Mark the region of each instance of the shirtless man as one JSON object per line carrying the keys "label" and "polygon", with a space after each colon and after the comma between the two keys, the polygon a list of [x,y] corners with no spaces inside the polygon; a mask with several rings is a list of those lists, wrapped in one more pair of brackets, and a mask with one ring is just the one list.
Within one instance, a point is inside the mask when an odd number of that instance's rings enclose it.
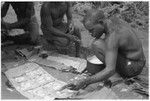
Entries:
{"label": "shirtless man", "polygon": [[17,16],[17,20],[19,21],[12,23],[8,23],[6,22],[2,19],[1,23],[3,31],[4,32],[9,31],[7,30],[18,29],[23,29],[25,32],[25,34],[13,36],[9,36],[7,32],[6,39],[11,40],[12,40],[17,43],[23,43],[28,42],[32,44],[37,44],[37,43],[39,36],[39,26],[37,22],[37,20],[35,16],[34,5],[32,2],[6,2],[2,5],[1,14],[1,18],[5,17],[10,5],[12,6]]}
{"label": "shirtless man", "polygon": [[[131,25],[129,25],[118,17],[117,16],[113,16],[108,19],[105,16],[103,11],[97,10],[92,10],[86,13],[88,14],[85,17],[83,22],[86,29],[88,29],[90,33],[91,32],[93,37],[95,37],[95,41],[93,41],[92,48],[94,50],[95,54],[98,58],[100,60],[104,63],[106,67],[101,71],[85,79],[82,79],[78,81],[72,82],[63,87],[65,88],[68,87],[73,90],[78,90],[90,84],[107,80],[109,78],[115,74],[117,71],[123,78],[128,78],[136,76],[140,74],[145,64],[146,60],[143,51],[142,45],[136,34],[136,31],[129,26]],[[101,39],[102,34],[105,34],[105,38]]]}
{"label": "shirtless man", "polygon": [[[76,55],[78,58],[79,54],[80,46],[80,42],[81,36],[78,28],[75,26],[74,25],[72,20],[71,3],[67,2],[46,2],[42,5],[41,12],[41,27],[44,37],[44,38],[49,45],[51,45],[50,44],[58,49],[64,47],[68,46],[71,40],[75,42],[76,50]],[[67,23],[63,22],[63,20],[65,13],[67,18]]]}

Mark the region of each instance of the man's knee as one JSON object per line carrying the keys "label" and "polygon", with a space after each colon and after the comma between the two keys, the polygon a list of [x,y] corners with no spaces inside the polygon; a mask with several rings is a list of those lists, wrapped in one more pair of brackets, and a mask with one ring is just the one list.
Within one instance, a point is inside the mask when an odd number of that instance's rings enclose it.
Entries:
{"label": "man's knee", "polygon": [[97,50],[101,50],[105,51],[105,45],[103,40],[96,40],[98,41],[94,41],[91,46],[93,48],[91,49]]}

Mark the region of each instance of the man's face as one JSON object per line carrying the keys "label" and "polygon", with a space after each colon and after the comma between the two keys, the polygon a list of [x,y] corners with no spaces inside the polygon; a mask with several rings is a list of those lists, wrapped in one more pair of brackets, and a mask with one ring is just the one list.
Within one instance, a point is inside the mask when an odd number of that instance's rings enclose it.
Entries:
{"label": "man's face", "polygon": [[103,35],[104,31],[104,26],[100,24],[96,24],[90,27],[86,27],[86,24],[85,27],[91,34],[93,38],[94,37],[97,39],[101,37]]}
{"label": "man's face", "polygon": [[[88,11],[87,12],[83,20],[83,23],[86,29],[91,33],[93,33],[91,35],[96,38],[100,38],[101,36],[104,32],[104,27],[103,23],[98,22],[101,21],[99,20],[104,18],[102,11],[94,10],[90,10]],[[101,22],[103,22],[102,20]]]}

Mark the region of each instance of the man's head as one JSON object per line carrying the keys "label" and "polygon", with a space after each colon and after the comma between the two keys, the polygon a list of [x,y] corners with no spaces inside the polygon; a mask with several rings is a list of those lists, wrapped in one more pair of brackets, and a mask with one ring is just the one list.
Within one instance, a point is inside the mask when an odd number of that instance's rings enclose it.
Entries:
{"label": "man's head", "polygon": [[101,10],[92,9],[87,11],[85,17],[84,15],[83,23],[86,29],[89,30],[90,33],[92,33],[92,36],[96,38],[100,38],[104,32],[105,30],[104,24],[105,16],[103,11]]}

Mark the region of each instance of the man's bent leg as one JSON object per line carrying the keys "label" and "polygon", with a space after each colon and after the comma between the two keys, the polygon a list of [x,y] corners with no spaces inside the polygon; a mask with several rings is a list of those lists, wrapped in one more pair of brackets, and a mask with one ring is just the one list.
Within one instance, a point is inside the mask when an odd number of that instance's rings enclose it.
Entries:
{"label": "man's bent leg", "polygon": [[97,66],[92,69],[91,66],[94,66],[90,63],[89,62],[87,67],[83,72],[87,71],[93,75],[94,74],[99,72],[103,69],[105,68],[105,60],[104,62],[105,58],[104,56],[103,53],[104,55],[103,51],[105,50],[104,43],[103,41],[100,40],[94,41],[91,45],[92,50],[98,59],[103,62],[103,65],[101,65]]}
{"label": "man's bent leg", "polygon": [[100,61],[102,61],[105,65],[105,52],[104,54],[105,50],[105,46],[104,41],[99,39],[100,40],[97,40],[93,42],[91,47],[94,53]]}
{"label": "man's bent leg", "polygon": [[[81,47],[80,43],[76,42],[75,44],[76,50],[76,57],[80,57],[80,47]],[[73,34],[79,38],[81,41],[81,34],[79,30],[79,28],[75,27],[74,29],[74,33]]]}
{"label": "man's bent leg", "polygon": [[117,62],[116,69],[117,71],[122,77],[127,78],[133,77],[138,75],[142,72],[144,65],[145,67],[145,63],[146,61],[145,60],[133,61],[135,60],[130,60],[126,58],[119,54],[118,53]]}
{"label": "man's bent leg", "polygon": [[42,33],[43,31],[43,36],[41,38],[41,42],[43,49],[48,51],[53,50],[53,46],[55,45],[51,45],[54,43],[52,43],[52,39],[53,39],[51,35],[48,34],[50,34],[49,31],[48,32],[45,28],[41,27]]}

